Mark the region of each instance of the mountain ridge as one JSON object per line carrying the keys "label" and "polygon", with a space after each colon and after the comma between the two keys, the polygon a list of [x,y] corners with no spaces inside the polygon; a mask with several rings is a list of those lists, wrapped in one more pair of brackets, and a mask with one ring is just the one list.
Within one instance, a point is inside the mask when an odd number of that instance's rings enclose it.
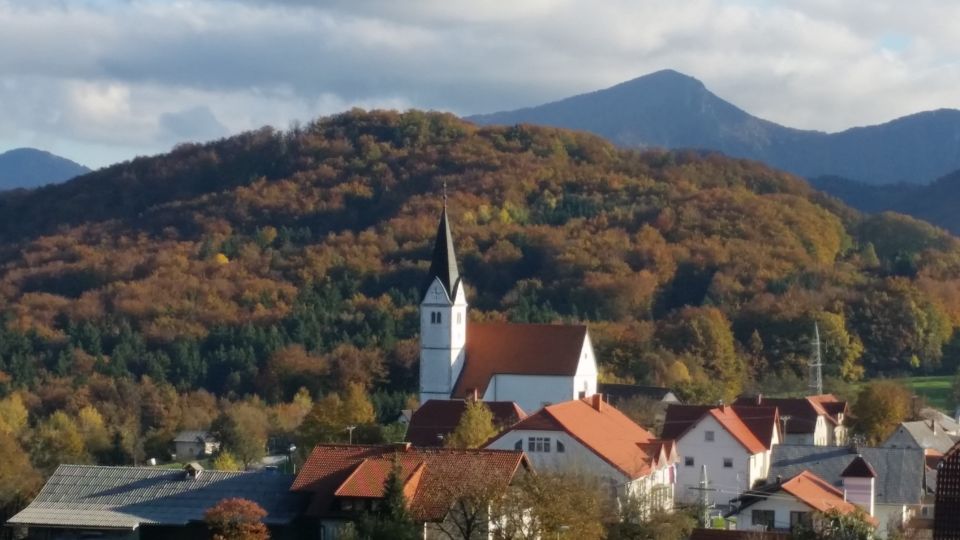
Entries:
{"label": "mountain ridge", "polygon": [[624,147],[659,147],[667,149],[694,148],[720,151],[732,157],[754,159],[807,178],[835,175],[867,183],[927,183],[960,167],[960,110],[944,108],[916,113],[871,126],[859,126],[832,133],[787,127],[755,116],[714,94],[699,80],[673,70],[661,70],[604,89],[577,95],[537,106],[465,117],[469,121],[482,125],[528,123],[589,131]]}
{"label": "mountain ridge", "polygon": [[43,150],[23,147],[0,153],[0,191],[24,188],[33,188],[48,184],[59,183],[89,172],[89,168],[68,159]]}

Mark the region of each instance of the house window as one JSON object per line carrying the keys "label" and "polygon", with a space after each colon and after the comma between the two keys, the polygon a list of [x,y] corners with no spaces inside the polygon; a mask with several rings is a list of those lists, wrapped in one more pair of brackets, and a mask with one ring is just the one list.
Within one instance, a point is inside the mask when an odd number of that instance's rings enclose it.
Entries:
{"label": "house window", "polygon": [[761,526],[767,529],[772,529],[774,526],[775,514],[773,510],[753,510],[751,516],[752,525],[757,526]]}
{"label": "house window", "polygon": [[812,523],[811,516],[809,512],[796,511],[790,511],[790,528],[793,529],[799,526],[809,527]]}
{"label": "house window", "polygon": [[551,450],[551,439],[548,437],[528,437],[528,452],[542,452],[549,453]]}
{"label": "house window", "polygon": [[516,449],[514,450],[522,451],[523,447],[523,443],[522,439],[516,442],[514,448]]}
{"label": "house window", "polygon": [[694,458],[691,456],[686,456],[684,459],[684,465],[687,467],[693,467],[695,464]]}
{"label": "house window", "polygon": [[562,442],[558,440],[556,443],[556,451],[559,453],[564,453],[565,451],[565,446]]}
{"label": "house window", "polygon": [[440,324],[442,321],[442,317],[441,312],[439,312],[433,311],[435,312],[431,312],[431,323],[434,324]]}
{"label": "house window", "polygon": [[726,468],[732,468],[733,466],[733,459],[731,458],[723,458],[723,467]]}
{"label": "house window", "polygon": [[709,442],[713,442],[715,439],[715,432],[713,431],[707,430],[709,431],[705,431],[705,441]]}

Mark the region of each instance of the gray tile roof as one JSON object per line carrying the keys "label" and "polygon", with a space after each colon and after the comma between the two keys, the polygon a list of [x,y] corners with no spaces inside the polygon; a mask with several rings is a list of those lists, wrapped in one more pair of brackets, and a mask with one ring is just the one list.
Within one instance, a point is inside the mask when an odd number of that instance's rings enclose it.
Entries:
{"label": "gray tile roof", "polygon": [[[915,441],[920,448],[927,448],[936,450],[941,453],[946,453],[957,442],[958,437],[952,436],[944,432],[942,428],[938,426],[936,434],[928,421],[925,420],[902,422],[893,436],[900,432],[904,431]],[[892,446],[890,439],[882,446]]]}
{"label": "gray tile roof", "polygon": [[223,499],[237,497],[254,501],[268,512],[265,522],[269,524],[285,524],[290,522],[300,510],[301,502],[299,496],[288,491],[295,477],[271,472],[240,472],[204,471],[197,479],[189,479],[183,470],[139,467],[119,467],[60,465],[29,506],[9,520],[10,524],[80,528],[105,528],[136,529],[142,524],[171,525],[184,525],[192,521],[201,521],[205,511]]}
{"label": "gray tile roof", "polygon": [[[925,466],[923,451],[919,449],[883,448],[861,447],[857,451],[876,470],[876,504],[919,504],[925,492],[924,478]],[[775,445],[772,450],[771,465],[768,476],[768,482],[773,481],[779,476],[788,478],[804,470],[808,470],[839,488],[842,484],[841,473],[858,454],[848,447],[835,447],[804,445]]]}

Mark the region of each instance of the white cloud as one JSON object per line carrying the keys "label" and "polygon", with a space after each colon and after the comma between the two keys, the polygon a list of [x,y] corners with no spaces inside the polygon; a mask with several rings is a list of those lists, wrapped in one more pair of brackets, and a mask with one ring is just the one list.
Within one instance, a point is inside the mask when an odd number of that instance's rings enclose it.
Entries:
{"label": "white cloud", "polygon": [[737,1],[713,0],[487,0],[332,0],[320,3],[309,0],[0,0],[0,129],[0,145],[43,144],[76,160],[97,165],[139,153],[163,151],[181,139],[200,139],[268,124],[279,126],[356,106],[443,109],[466,114],[526,106],[604,87],[662,68],[673,68],[701,79],[716,93],[752,113],[794,127],[832,130],[872,123],[931,108],[960,106],[960,46],[951,23],[960,19],[960,8],[936,0],[835,2],[831,0]]}

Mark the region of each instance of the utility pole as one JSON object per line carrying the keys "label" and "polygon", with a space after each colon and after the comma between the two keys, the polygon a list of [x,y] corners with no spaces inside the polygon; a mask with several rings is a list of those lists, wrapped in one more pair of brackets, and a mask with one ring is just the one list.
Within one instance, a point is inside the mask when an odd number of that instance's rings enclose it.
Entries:
{"label": "utility pole", "polygon": [[355,429],[358,426],[352,425],[346,427],[346,431],[350,432],[349,433],[349,444],[352,445],[352,434]]}
{"label": "utility pole", "polygon": [[717,489],[710,488],[707,473],[707,466],[702,464],[701,468],[700,479],[698,487],[690,487],[688,488],[699,492],[698,497],[698,509],[700,514],[699,518],[701,527],[709,528],[709,511],[711,506],[709,502],[709,498],[708,493]]}
{"label": "utility pole", "polygon": [[823,393],[822,378],[822,368],[821,345],[818,325],[815,321],[814,330],[814,336],[811,345],[811,358],[809,364],[809,390],[814,395],[820,395]]}
{"label": "utility pole", "polygon": [[780,441],[781,444],[784,444],[786,439],[787,433],[787,427],[789,420],[793,417],[790,415],[781,415],[780,418],[782,422],[783,427],[782,428],[783,437]]}

